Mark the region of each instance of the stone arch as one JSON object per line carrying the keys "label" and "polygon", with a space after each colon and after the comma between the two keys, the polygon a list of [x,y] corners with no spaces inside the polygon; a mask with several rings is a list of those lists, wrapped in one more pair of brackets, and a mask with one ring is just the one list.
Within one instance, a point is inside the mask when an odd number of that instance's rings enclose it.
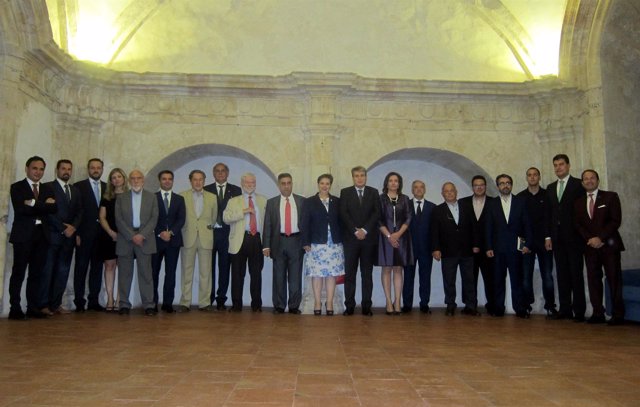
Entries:
{"label": "stone arch", "polygon": [[165,169],[174,170],[191,161],[213,155],[222,156],[228,156],[245,160],[256,166],[265,172],[275,183],[277,179],[275,175],[262,160],[250,153],[237,147],[221,144],[199,144],[186,147],[176,151],[170,154],[161,160],[148,171],[146,186],[149,190],[156,190],[159,186],[157,179],[155,175],[160,171]]}
{"label": "stone arch", "polygon": [[426,163],[434,164],[449,170],[465,180],[470,184],[471,178],[475,175],[483,175],[487,180],[487,192],[491,195],[496,195],[498,192],[493,180],[494,177],[473,161],[466,157],[457,153],[450,151],[432,148],[419,147],[396,150],[380,158],[371,164],[369,168],[372,169],[389,161],[396,160],[409,160],[422,161]]}

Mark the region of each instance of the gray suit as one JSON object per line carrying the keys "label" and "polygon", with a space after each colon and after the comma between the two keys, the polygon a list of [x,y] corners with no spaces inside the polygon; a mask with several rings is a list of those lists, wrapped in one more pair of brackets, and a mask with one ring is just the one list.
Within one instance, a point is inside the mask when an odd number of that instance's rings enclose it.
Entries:
{"label": "gray suit", "polygon": [[[302,297],[302,264],[304,252],[302,248],[300,231],[295,229],[290,237],[282,234],[284,219],[281,219],[280,208],[282,196],[280,195],[268,200],[266,205],[263,235],[263,248],[270,248],[270,256],[273,261],[273,283],[272,294],[273,306],[278,310],[284,310],[287,305],[287,284],[288,286],[288,306],[290,311],[298,310]],[[291,194],[296,207],[298,228],[302,223],[302,208],[304,199],[301,195]]]}
{"label": "gray suit", "polygon": [[[151,255],[156,252],[156,240],[154,234],[154,229],[156,225],[158,216],[158,207],[156,195],[142,189],[140,212],[140,228],[134,229],[133,224],[132,191],[125,192],[116,200],[115,211],[115,217],[118,230],[116,246],[116,253],[118,257],[118,285],[119,305],[120,309],[132,307],[129,298],[133,274],[133,262],[135,254],[138,272],[138,281],[142,303],[144,309],[156,307],[153,298],[154,293],[151,260]],[[135,245],[131,239],[137,234],[141,234],[145,238],[142,247]]]}

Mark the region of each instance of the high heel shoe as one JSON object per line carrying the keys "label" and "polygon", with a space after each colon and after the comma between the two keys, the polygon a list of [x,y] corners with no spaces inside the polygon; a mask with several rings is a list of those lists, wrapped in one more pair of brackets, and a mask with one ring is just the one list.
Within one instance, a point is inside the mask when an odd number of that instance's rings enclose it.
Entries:
{"label": "high heel shoe", "polygon": [[333,316],[334,314],[334,310],[326,310],[326,315],[329,316]]}
{"label": "high heel shoe", "polygon": [[322,312],[321,309],[314,309],[314,315],[317,316],[321,315]]}

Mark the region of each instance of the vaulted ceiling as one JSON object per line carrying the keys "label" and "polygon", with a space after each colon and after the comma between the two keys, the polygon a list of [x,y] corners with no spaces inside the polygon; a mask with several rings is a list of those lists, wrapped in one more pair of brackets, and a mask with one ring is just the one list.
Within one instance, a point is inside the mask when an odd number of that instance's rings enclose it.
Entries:
{"label": "vaulted ceiling", "polygon": [[292,72],[352,72],[366,77],[464,81],[520,82],[558,73],[559,44],[567,0],[46,0],[54,39],[58,45],[76,59],[90,61],[114,70],[144,72],[259,75],[283,75]]}

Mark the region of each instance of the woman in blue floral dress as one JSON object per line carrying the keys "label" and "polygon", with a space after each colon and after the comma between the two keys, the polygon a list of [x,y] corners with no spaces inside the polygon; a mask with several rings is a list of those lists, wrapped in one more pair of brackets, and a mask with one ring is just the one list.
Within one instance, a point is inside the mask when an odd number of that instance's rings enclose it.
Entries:
{"label": "woman in blue floral dress", "polygon": [[336,277],[344,275],[344,255],[339,217],[339,198],[329,193],[333,180],[332,174],[323,174],[318,177],[317,182],[319,192],[315,195],[307,198],[303,206],[301,231],[302,235],[302,242],[304,249],[307,253],[304,264],[305,274],[312,277],[312,284],[314,295],[314,315],[321,315],[322,311],[321,302],[321,295],[323,284],[325,285],[327,297],[326,302],[326,313],[330,316],[334,314],[333,307],[333,301],[336,285]]}

